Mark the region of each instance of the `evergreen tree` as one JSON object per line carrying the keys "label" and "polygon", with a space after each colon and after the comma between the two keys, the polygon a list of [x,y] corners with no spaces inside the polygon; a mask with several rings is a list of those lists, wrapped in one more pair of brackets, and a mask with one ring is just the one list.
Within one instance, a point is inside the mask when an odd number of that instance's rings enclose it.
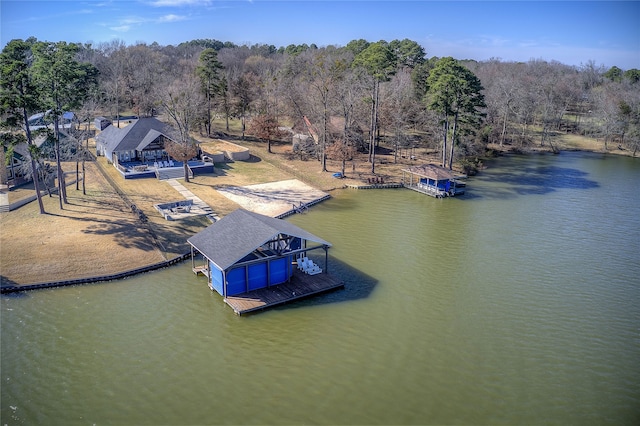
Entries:
{"label": "evergreen tree", "polygon": [[[30,68],[32,57],[31,49],[33,44],[30,40],[24,41],[16,38],[7,44],[0,55],[0,109],[3,145],[7,146],[10,156],[13,151],[12,146],[24,140],[21,134],[14,131],[18,128],[24,126],[28,146],[30,154],[31,168],[37,198],[41,214],[45,213],[40,191],[38,177],[37,156],[38,148],[33,142],[28,123],[28,112],[36,109],[38,96],[37,92],[30,75]],[[0,166],[5,167],[4,160]]]}
{"label": "evergreen tree", "polygon": [[55,149],[57,168],[57,175],[61,210],[63,206],[62,202],[67,203],[66,194],[66,187],[64,181],[64,173],[61,166],[60,137],[60,120],[65,111],[72,111],[80,107],[92,88],[97,82],[98,71],[94,66],[88,63],[79,63],[75,57],[80,47],[73,43],[59,42],[55,43],[47,42],[38,42],[33,45],[34,61],[32,68],[33,78],[39,90],[39,99],[45,110],[51,110],[50,115],[53,119],[55,140]]}
{"label": "evergreen tree", "polygon": [[[427,80],[429,86],[428,97],[428,108],[440,114],[443,127],[442,162],[442,166],[452,168],[453,158],[459,123],[463,121],[471,123],[482,117],[482,112],[478,109],[487,107],[482,93],[483,88],[480,81],[470,70],[463,66],[456,60],[450,57],[441,59],[431,72]],[[450,145],[448,150],[448,137]]]}

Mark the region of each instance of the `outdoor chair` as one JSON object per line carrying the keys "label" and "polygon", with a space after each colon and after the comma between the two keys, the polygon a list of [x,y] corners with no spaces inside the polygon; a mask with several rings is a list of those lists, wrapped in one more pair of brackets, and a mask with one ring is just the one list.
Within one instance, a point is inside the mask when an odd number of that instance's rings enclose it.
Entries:
{"label": "outdoor chair", "polygon": [[310,260],[306,257],[304,257],[299,260],[299,268],[304,271],[309,268],[310,264]]}
{"label": "outdoor chair", "polygon": [[317,266],[315,266],[315,267],[308,270],[307,271],[306,273],[309,275],[314,275],[322,273],[322,269]]}
{"label": "outdoor chair", "polygon": [[307,268],[303,271],[307,274],[310,275],[314,275],[322,272],[322,269],[311,260],[309,260],[307,264]]}

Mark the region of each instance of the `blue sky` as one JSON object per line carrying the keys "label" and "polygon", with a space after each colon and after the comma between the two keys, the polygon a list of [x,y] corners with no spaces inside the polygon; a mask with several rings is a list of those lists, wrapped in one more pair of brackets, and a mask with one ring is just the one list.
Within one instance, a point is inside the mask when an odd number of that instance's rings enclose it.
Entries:
{"label": "blue sky", "polygon": [[427,56],[452,56],[458,59],[485,60],[494,57],[506,61],[527,61],[531,59],[556,60],[566,64],[578,66],[592,60],[598,65],[640,69],[640,1],[493,1],[393,1],[353,0],[349,1],[239,0],[228,1],[206,0],[0,0],[0,41],[3,47],[10,39],[34,36],[40,40],[96,43],[120,38],[129,45],[139,42],[177,45],[181,42],[199,38],[209,38],[241,44],[267,43],[279,47],[291,44],[346,45],[350,40],[362,38],[371,41],[409,38],[426,48]]}

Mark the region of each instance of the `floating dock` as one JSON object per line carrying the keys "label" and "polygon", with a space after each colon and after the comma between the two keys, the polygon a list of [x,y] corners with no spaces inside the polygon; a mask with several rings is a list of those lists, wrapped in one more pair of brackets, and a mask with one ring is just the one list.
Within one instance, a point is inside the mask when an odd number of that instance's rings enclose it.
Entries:
{"label": "floating dock", "polygon": [[308,275],[296,269],[289,281],[278,285],[260,289],[234,296],[224,297],[224,301],[232,308],[236,314],[241,315],[286,303],[345,287],[344,283],[336,278],[325,272],[315,275]]}

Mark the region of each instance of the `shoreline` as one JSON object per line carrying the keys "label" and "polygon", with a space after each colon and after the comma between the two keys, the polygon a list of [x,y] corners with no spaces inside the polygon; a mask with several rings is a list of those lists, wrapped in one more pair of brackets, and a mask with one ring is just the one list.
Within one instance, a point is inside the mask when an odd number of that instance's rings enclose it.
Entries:
{"label": "shoreline", "polygon": [[[110,268],[107,266],[102,269],[94,269],[102,273],[93,276],[83,277],[68,271],[63,271],[53,274],[47,274],[55,277],[53,280],[44,282],[36,280],[29,282],[28,280],[23,283],[18,282],[20,275],[6,276],[4,272],[1,277],[0,289],[2,294],[14,292],[25,291],[44,288],[49,288],[72,285],[78,285],[101,282],[106,282],[116,280],[162,268],[171,266],[185,260],[188,254],[181,250],[183,254],[178,251],[174,251],[165,253],[164,260],[157,262],[146,262],[133,251],[128,258],[128,263],[132,265],[130,268],[126,268],[123,272],[113,272],[117,268]],[[518,150],[510,149],[510,146],[502,147],[489,146],[488,148],[495,154],[480,158],[480,162],[495,159],[499,161],[499,156],[543,154],[558,154],[564,152],[584,152],[605,155],[625,155],[633,158],[630,152],[626,151],[618,152],[610,150],[596,149],[587,149],[583,147],[569,146],[558,146],[558,152],[554,152],[549,146],[538,147],[522,152]],[[325,179],[325,184],[325,191],[331,191],[334,189],[355,188],[361,187],[366,188],[370,187],[360,173],[360,179],[356,179],[355,172],[353,178],[337,181],[329,180]],[[294,179],[302,177],[300,172],[297,171],[294,164],[285,163],[278,167],[278,158],[270,158],[256,146],[251,145],[250,149],[254,152],[258,152],[259,157],[265,158],[266,162],[273,162],[275,167],[279,168],[284,174],[289,176]],[[313,185],[314,179],[313,172],[309,171],[309,164],[303,164],[306,168],[307,178],[302,182],[314,188],[321,185]],[[325,196],[316,198],[314,201],[308,203],[308,207],[331,197],[330,195],[325,193]],[[296,213],[296,209],[294,208],[277,215],[279,219]],[[8,249],[11,250],[11,244],[17,241],[11,241],[8,245],[3,240],[3,253]],[[47,210],[47,215],[56,216],[60,216],[54,213],[50,213],[51,209],[51,199]],[[12,213],[2,213],[1,222],[3,226],[6,222],[4,216]],[[325,178],[332,172],[322,172],[319,176]],[[83,220],[91,220],[100,221],[92,217]],[[29,208],[29,205],[21,207],[19,210]],[[482,173],[483,166],[479,168],[478,173]],[[156,223],[157,226],[163,226],[166,224]],[[31,207],[38,203],[30,202]],[[117,250],[127,250],[125,245],[125,249],[121,247]],[[25,242],[16,242],[19,244],[28,244]],[[41,276],[45,274],[45,269],[43,273],[36,276]],[[371,189],[383,189],[382,185],[378,188]],[[329,184],[333,186],[330,188],[326,187]],[[32,214],[26,214],[29,216],[33,219]],[[103,256],[108,254],[103,251]],[[260,184],[254,184],[254,186],[260,186]],[[32,250],[38,250],[37,246]],[[103,174],[106,171],[100,170]],[[124,233],[129,232],[123,229]],[[48,244],[48,241],[41,244]],[[400,178],[396,175],[396,180]],[[56,201],[58,197],[53,197]],[[265,200],[265,205],[269,202]],[[120,236],[120,238],[125,238],[125,236]],[[46,250],[44,247],[40,250]],[[378,170],[382,167],[378,166]],[[117,188],[114,192],[118,192]],[[42,267],[46,269],[46,265]],[[396,187],[399,185],[392,185]],[[150,257],[146,255],[143,257]]]}
{"label": "shoreline", "polygon": [[191,256],[191,253],[186,253],[175,258],[162,262],[126,271],[109,275],[56,281],[45,282],[33,284],[24,284],[8,285],[2,284],[0,287],[0,294],[5,294],[42,289],[99,283],[119,280],[173,266],[183,262]]}

